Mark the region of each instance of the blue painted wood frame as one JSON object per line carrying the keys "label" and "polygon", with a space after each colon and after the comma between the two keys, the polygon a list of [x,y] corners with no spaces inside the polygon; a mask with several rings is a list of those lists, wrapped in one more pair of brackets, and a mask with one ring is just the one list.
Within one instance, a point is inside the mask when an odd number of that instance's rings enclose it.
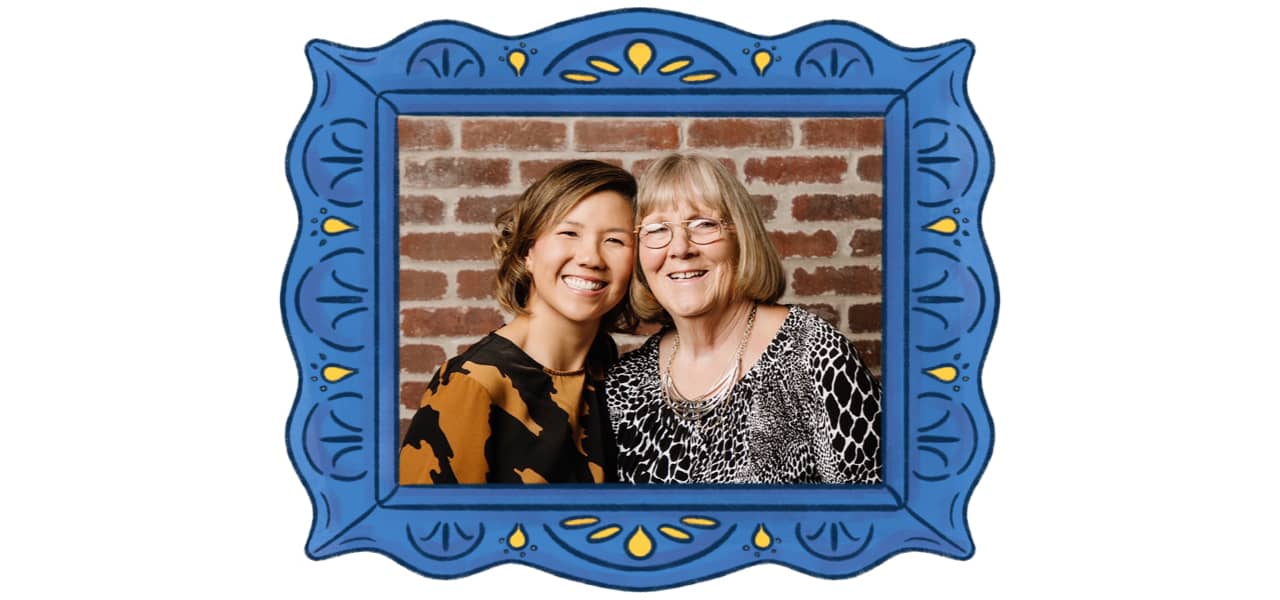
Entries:
{"label": "blue painted wood frame", "polygon": [[[656,589],[692,583],[759,563],[777,563],[820,577],[850,577],[901,551],[916,550],[967,559],[974,550],[965,515],[969,497],[990,456],[994,430],[979,386],[981,367],[996,323],[996,278],[980,229],[981,208],[992,176],[993,152],[964,92],[973,45],[962,40],[922,49],[902,49],[852,22],[822,21],[776,37],[756,36],[716,22],[664,11],[633,9],[588,16],[522,36],[502,36],[460,22],[429,22],[376,49],[358,49],[316,40],[306,47],[314,79],[314,95],[288,146],[287,167],[301,222],[286,269],[281,296],[284,323],[300,372],[300,386],[287,427],[288,452],[312,500],[315,520],[305,550],[316,559],[357,551],[378,551],[427,576],[456,578],[502,563],[521,563],[579,581],[621,589]],[[398,305],[397,115],[605,115],[884,116],[884,482],[874,486],[580,486],[400,486],[397,481],[398,421],[397,309]]]}

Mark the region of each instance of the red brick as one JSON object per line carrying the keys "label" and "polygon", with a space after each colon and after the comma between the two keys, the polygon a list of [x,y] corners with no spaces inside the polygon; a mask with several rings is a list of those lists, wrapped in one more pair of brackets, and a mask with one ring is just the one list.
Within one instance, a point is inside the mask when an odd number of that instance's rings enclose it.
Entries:
{"label": "red brick", "polygon": [[770,232],[769,235],[781,257],[830,257],[835,253],[837,245],[835,236],[831,231],[822,230],[814,233],[775,231]]}
{"label": "red brick", "polygon": [[496,281],[496,270],[491,269],[487,270],[460,270],[457,276],[458,288],[457,294],[459,298],[470,299],[485,299],[494,297]]}
{"label": "red brick", "polygon": [[410,373],[423,373],[430,374],[435,372],[446,358],[443,348],[437,345],[419,344],[409,344],[400,347],[400,371]]}
{"label": "red brick", "polygon": [[405,438],[413,419],[400,419],[399,424],[399,437],[396,441],[397,449]]}
{"label": "red brick", "polygon": [[427,300],[443,298],[447,287],[447,276],[443,273],[432,271],[400,270],[400,301]]}
{"label": "red brick", "polygon": [[490,259],[492,255],[492,236],[487,233],[469,233],[465,234],[449,233],[415,233],[402,236],[400,242],[400,256],[418,260],[467,260]]}
{"label": "red brick", "polygon": [[796,269],[793,275],[793,290],[797,295],[810,296],[833,292],[840,295],[859,294],[881,294],[881,272],[877,269],[861,266],[829,267],[819,267],[812,273],[802,268]]}
{"label": "red brick", "polygon": [[792,130],[790,121],[777,119],[698,119],[690,122],[688,130],[688,143],[689,147],[708,148],[738,148],[743,147],[766,148],[789,148],[792,144]]}
{"label": "red brick", "polygon": [[776,197],[769,195],[752,194],[751,197],[755,203],[760,213],[762,220],[767,222],[773,220],[775,215],[776,209],[778,202]]}
{"label": "red brick", "polygon": [[470,120],[462,122],[462,148],[469,151],[480,150],[553,151],[566,149],[567,124],[559,122],[524,120]]}
{"label": "red brick", "polygon": [[850,243],[851,252],[851,256],[877,256],[882,254],[882,230],[860,230],[855,231]]}
{"label": "red brick", "polygon": [[849,331],[854,333],[865,332],[879,332],[882,328],[882,304],[877,303],[873,304],[857,304],[849,306],[848,315]]}
{"label": "red brick", "polygon": [[843,181],[848,168],[848,163],[846,157],[832,156],[813,156],[797,157],[784,157],[752,158],[745,163],[745,174],[748,182],[760,181],[771,184],[817,183],[839,183]]}
{"label": "red brick", "polygon": [[800,307],[819,316],[839,330],[840,324],[840,318],[839,313],[835,307],[829,304],[801,304]]}
{"label": "red brick", "polygon": [[856,172],[863,181],[872,182],[881,182],[883,179],[882,155],[870,155],[859,158],[856,169]]}
{"label": "red brick", "polygon": [[[632,164],[631,172],[638,180],[657,159],[643,159],[637,160]],[[731,175],[736,175],[736,165],[733,159],[727,158],[716,158],[720,162]]]}
{"label": "red brick", "polygon": [[[568,159],[546,159],[542,160],[531,160],[521,161],[518,167],[521,184],[526,187],[530,185],[547,174],[551,169],[558,165],[568,161]],[[618,167],[622,168],[622,160],[615,158],[592,158]]]}
{"label": "red brick", "polygon": [[856,218],[866,219],[871,218],[881,218],[882,198],[876,194],[851,194],[845,195],[827,194],[798,195],[793,201],[792,216],[799,221],[841,221]]}
{"label": "red brick", "polygon": [[502,159],[442,157],[421,161],[408,161],[404,168],[404,183],[411,185],[432,188],[444,188],[498,186],[506,185],[510,180],[510,161]]}
{"label": "red brick", "polygon": [[503,316],[498,310],[491,308],[441,308],[437,309],[408,309],[401,311],[402,319],[402,334],[406,337],[417,337],[467,335],[481,336],[495,330],[503,324]]}
{"label": "red brick", "polygon": [[428,387],[428,382],[422,381],[415,381],[413,382],[403,382],[400,386],[400,402],[404,406],[415,411],[420,408],[422,398]]}
{"label": "red brick", "polygon": [[410,117],[399,117],[397,121],[398,139],[399,148],[407,150],[432,150],[447,149],[452,146],[452,135],[445,120],[429,119]]}
{"label": "red brick", "polygon": [[433,195],[401,195],[399,199],[399,218],[401,223],[424,223],[437,224],[441,222],[443,211],[443,202]]}
{"label": "red brick", "polygon": [[467,196],[460,199],[455,211],[455,217],[459,222],[493,224],[498,214],[510,207],[519,199],[519,195],[498,195],[496,196]]}
{"label": "red brick", "polygon": [[879,373],[881,369],[882,363],[881,359],[882,345],[880,340],[852,340],[851,345],[856,349],[863,364],[874,372]]}
{"label": "red brick", "polygon": [[884,142],[884,121],[879,118],[862,118],[858,119],[839,118],[835,119],[811,119],[801,123],[802,144],[810,147],[833,148],[881,148]]}
{"label": "red brick", "polygon": [[614,151],[674,150],[679,147],[679,127],[675,122],[669,121],[635,120],[581,120],[576,122],[574,130],[575,141],[574,146],[575,150],[589,152]]}

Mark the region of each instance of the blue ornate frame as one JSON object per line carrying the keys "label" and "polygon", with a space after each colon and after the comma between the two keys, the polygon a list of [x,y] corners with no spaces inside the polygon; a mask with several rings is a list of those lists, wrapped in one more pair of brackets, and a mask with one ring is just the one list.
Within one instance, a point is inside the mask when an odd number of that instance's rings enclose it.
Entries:
{"label": "blue ornate frame", "polygon": [[[428,22],[377,49],[356,49],[316,40],[306,47],[314,78],[314,95],[288,147],[287,168],[301,222],[284,277],[281,310],[302,380],[286,430],[290,456],[313,501],[314,523],[305,551],[316,559],[362,550],[380,552],[427,576],[458,578],[508,561],[529,565],[572,579],[620,589],[653,589],[683,585],[761,563],[778,563],[819,577],[850,577],[901,551],[916,550],[965,559],[974,552],[964,509],[990,454],[993,430],[980,387],[980,369],[996,323],[996,278],[978,223],[993,167],[993,152],[964,92],[973,45],[963,40],[922,49],[903,49],[850,22],[822,21],[776,37],[756,36],[715,22],[663,10],[633,9],[592,15],[521,36],[501,36],[460,22]],[[605,115],[884,116],[884,484],[872,486],[399,486],[397,480],[397,115]]]}

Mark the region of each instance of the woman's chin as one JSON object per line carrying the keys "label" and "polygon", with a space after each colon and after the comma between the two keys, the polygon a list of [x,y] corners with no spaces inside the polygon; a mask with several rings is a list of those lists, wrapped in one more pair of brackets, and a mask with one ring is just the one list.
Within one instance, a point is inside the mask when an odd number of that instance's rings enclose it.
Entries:
{"label": "woman's chin", "polygon": [[689,302],[687,303],[673,303],[670,305],[663,305],[666,312],[674,318],[679,318],[686,319],[695,318],[707,314],[711,308],[709,304],[698,302]]}

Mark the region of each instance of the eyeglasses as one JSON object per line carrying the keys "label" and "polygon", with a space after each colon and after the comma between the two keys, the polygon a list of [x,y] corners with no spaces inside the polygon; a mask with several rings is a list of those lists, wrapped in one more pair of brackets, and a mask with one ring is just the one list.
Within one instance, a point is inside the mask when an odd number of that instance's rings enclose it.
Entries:
{"label": "eyeglasses", "polygon": [[670,222],[658,222],[641,225],[636,230],[640,241],[646,248],[655,249],[661,249],[669,245],[673,238],[673,230],[677,225],[684,229],[690,242],[701,245],[709,244],[721,239],[724,230],[733,227],[731,223],[721,220],[702,218],[696,218],[691,220]]}

